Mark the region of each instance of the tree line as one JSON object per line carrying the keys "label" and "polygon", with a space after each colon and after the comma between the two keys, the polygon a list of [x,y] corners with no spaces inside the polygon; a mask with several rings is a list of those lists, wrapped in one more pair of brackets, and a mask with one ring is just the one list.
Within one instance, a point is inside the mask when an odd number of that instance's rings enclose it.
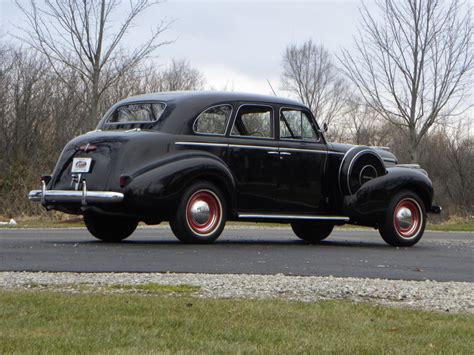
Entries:
{"label": "tree line", "polygon": [[[310,108],[320,124],[326,123],[329,127],[327,134],[330,140],[357,144],[390,147],[401,162],[419,164],[428,171],[435,185],[437,202],[445,207],[448,215],[472,216],[474,207],[474,140],[471,133],[472,119],[469,96],[472,92],[474,58],[472,48],[471,8],[465,3],[457,1],[413,0],[402,2],[391,0],[378,0],[375,9],[362,6],[360,27],[353,48],[334,53],[312,40],[288,45],[282,56],[281,88],[286,95],[296,97]],[[71,0],[47,0],[40,5],[32,0],[27,4],[19,3],[28,25],[18,29],[17,40],[0,39],[0,174],[0,215],[11,216],[43,213],[41,208],[28,202],[25,197],[28,191],[38,185],[40,175],[51,171],[62,148],[71,138],[95,128],[99,118],[112,104],[128,96],[150,92],[181,90],[200,90],[205,88],[205,76],[185,60],[173,60],[169,65],[157,66],[152,57],[160,47],[171,43],[162,37],[170,23],[158,23],[147,39],[133,47],[123,46],[123,39],[142,13],[158,3],[145,0],[131,1],[125,11],[116,0],[85,1]]]}

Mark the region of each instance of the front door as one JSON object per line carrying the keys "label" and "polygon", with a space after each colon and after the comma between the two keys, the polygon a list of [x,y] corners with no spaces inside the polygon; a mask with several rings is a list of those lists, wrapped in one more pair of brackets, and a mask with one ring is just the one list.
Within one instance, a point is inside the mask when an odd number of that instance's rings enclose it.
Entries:
{"label": "front door", "polygon": [[261,104],[244,104],[239,107],[229,137],[229,159],[228,163],[236,180],[238,194],[237,196],[238,212],[266,213],[278,211],[280,207],[275,202],[277,198],[278,174],[280,163],[278,149],[275,138],[274,116],[273,107]]}
{"label": "front door", "polygon": [[323,200],[322,184],[325,164],[327,156],[327,148],[312,116],[304,110],[293,108],[281,108],[279,114],[279,133],[280,137],[279,146],[280,162],[279,171],[278,198],[282,207],[289,213],[300,214],[317,214],[321,211]]}

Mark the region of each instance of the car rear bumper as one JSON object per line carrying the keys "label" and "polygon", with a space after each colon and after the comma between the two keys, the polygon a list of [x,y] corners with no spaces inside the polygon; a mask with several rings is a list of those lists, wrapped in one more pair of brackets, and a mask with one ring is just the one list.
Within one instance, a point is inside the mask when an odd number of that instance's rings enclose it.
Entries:
{"label": "car rear bumper", "polygon": [[42,190],[34,190],[29,192],[28,197],[30,201],[40,202],[44,205],[59,203],[77,203],[86,206],[91,203],[93,204],[97,203],[104,204],[118,203],[124,200],[124,193],[105,191],[88,191],[85,183],[83,183],[82,190],[46,190],[44,181],[42,184]]}

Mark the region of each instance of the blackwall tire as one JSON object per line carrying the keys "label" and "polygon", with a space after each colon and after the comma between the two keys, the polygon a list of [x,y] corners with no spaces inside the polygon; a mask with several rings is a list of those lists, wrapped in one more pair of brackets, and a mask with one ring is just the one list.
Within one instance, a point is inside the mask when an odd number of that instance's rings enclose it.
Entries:
{"label": "blackwall tire", "polygon": [[296,236],[305,241],[312,244],[316,244],[327,238],[331,233],[333,231],[334,225],[328,224],[324,224],[316,222],[308,221],[297,221],[290,224]]}
{"label": "blackwall tire", "polygon": [[214,242],[220,235],[225,227],[226,217],[226,202],[222,193],[218,187],[211,183],[202,181],[195,183],[185,190],[181,198],[176,212],[174,217],[170,219],[170,227],[177,238],[184,243],[195,244],[208,244]]}
{"label": "blackwall tire", "polygon": [[137,220],[124,217],[111,216],[96,214],[88,214],[83,215],[84,222],[89,232],[96,238],[105,242],[119,242],[130,236],[135,230],[138,224]]}
{"label": "blackwall tire", "polygon": [[341,163],[339,171],[339,185],[341,193],[344,196],[355,194],[362,185],[368,181],[386,174],[385,164],[379,154],[372,148],[364,146],[355,146],[346,152]]}
{"label": "blackwall tire", "polygon": [[381,222],[379,228],[379,232],[385,242],[392,246],[401,246],[406,247],[415,245],[422,238],[426,225],[426,212],[425,207],[419,196],[415,193],[407,190],[403,190],[393,196],[389,204],[384,218]]}

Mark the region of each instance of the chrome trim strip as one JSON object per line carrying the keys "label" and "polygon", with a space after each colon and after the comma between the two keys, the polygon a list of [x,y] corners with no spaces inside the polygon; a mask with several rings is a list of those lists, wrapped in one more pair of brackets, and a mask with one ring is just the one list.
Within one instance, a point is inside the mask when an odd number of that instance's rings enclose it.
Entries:
{"label": "chrome trim strip", "polygon": [[328,151],[315,149],[313,151],[312,149],[298,148],[280,147],[281,150],[288,151],[302,152],[315,153],[321,154],[325,153],[329,153]]}
{"label": "chrome trim strip", "polygon": [[82,189],[81,191],[69,190],[46,190],[44,194],[43,194],[42,190],[34,190],[29,192],[28,197],[31,201],[46,203],[51,202],[72,202],[84,204],[84,198],[87,203],[117,203],[123,201],[124,197],[124,193],[104,191],[86,191],[86,194]]}
{"label": "chrome trim strip", "polygon": [[174,143],[176,144],[174,145],[183,145],[202,146],[209,146],[224,147],[228,147],[229,145],[230,144],[219,143],[201,142],[185,142],[179,141]]}
{"label": "chrome trim strip", "polygon": [[265,146],[247,145],[233,144],[229,144],[229,147],[232,148],[252,149],[256,149],[274,151],[278,151],[278,147]]}
{"label": "chrome trim strip", "polygon": [[329,216],[307,215],[284,215],[262,214],[254,214],[238,213],[238,218],[251,218],[274,219],[294,219],[317,220],[329,220],[342,221],[346,222],[350,221],[350,218],[346,216]]}

